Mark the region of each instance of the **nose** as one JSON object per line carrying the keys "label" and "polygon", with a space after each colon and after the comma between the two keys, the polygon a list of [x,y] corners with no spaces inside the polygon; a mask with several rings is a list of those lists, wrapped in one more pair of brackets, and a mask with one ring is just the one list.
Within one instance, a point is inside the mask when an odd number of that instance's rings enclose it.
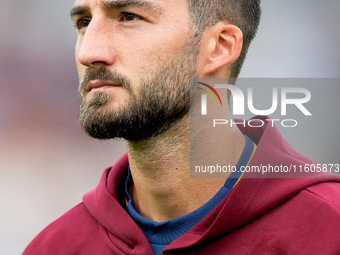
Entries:
{"label": "nose", "polygon": [[76,59],[81,65],[93,68],[100,66],[110,66],[114,64],[116,55],[114,49],[113,50],[112,32],[108,26],[102,21],[96,20],[92,20],[84,32],[84,33],[79,35],[76,47]]}

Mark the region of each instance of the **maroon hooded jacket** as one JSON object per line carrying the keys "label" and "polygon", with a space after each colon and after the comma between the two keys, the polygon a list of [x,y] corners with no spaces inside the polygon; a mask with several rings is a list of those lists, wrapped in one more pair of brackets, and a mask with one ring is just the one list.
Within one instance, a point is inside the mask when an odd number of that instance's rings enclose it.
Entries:
{"label": "maroon hooded jacket", "polygon": [[[266,178],[243,178],[233,190],[204,218],[188,232],[173,242],[164,250],[162,254],[254,254],[265,255],[287,254],[340,255],[340,180],[338,175],[320,174],[319,178],[272,179]],[[83,202],[72,209],[44,229],[29,245],[23,255],[90,255],[131,254],[150,255],[152,251],[147,239],[143,233],[121,205],[124,204],[124,184],[128,162],[126,154],[112,167],[105,170],[97,188],[84,195]],[[277,128],[268,123],[262,128],[246,128],[240,127],[241,131],[249,136],[258,146],[256,151],[249,165],[291,165],[312,164],[313,162],[295,151],[281,136]]]}

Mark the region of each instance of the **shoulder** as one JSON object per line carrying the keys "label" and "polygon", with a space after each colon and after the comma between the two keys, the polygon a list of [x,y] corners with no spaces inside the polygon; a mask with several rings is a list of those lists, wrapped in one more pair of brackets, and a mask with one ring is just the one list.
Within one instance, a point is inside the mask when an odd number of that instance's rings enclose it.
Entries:
{"label": "shoulder", "polygon": [[340,236],[340,203],[340,182],[324,181],[304,188],[288,199],[283,201],[274,208],[255,221],[257,226],[263,230],[263,234],[258,236],[259,240],[267,240],[266,247],[269,249],[280,249],[289,251],[293,254],[300,254],[302,249],[305,252],[302,254],[337,254],[340,248],[339,244]]}
{"label": "shoulder", "polygon": [[[317,183],[318,179],[313,180],[312,178],[306,179],[304,180],[312,182],[315,181],[315,183],[310,183],[307,187],[307,185],[294,195],[281,204],[284,208],[288,209],[306,219],[313,221],[318,221],[320,224],[323,220],[327,226],[330,223],[336,223],[340,226],[340,179],[327,180],[323,180]],[[329,220],[332,219],[332,222]]]}
{"label": "shoulder", "polygon": [[[28,255],[35,254],[33,255],[62,254],[64,255],[69,254],[75,254],[80,251],[89,247],[93,247],[93,243],[98,244],[102,242],[98,232],[98,223],[88,212],[83,203],[80,203],[50,224],[36,236],[23,253],[23,255]],[[81,254],[85,254],[82,251]]]}
{"label": "shoulder", "polygon": [[[291,200],[290,206],[286,207],[291,211],[288,214],[290,215],[289,220],[294,222],[304,231],[309,230],[309,237],[315,236],[314,243],[328,242],[329,247],[339,247],[340,231],[339,233],[340,225],[340,182],[334,181],[325,181],[307,187],[302,190],[295,196]],[[322,236],[318,235],[323,232]]]}
{"label": "shoulder", "polygon": [[340,231],[339,233],[340,225],[340,182],[332,181],[326,181],[307,187],[297,194],[292,200],[294,201],[289,208],[290,210],[290,217],[286,220],[293,222],[292,227],[298,227],[302,238],[301,242],[306,241],[306,238],[317,247],[324,247],[324,254],[333,254],[334,251],[339,249]]}
{"label": "shoulder", "polygon": [[319,203],[327,205],[331,209],[340,216],[340,180],[338,181],[334,181],[324,182],[305,188],[305,191],[308,192],[309,196],[318,201]]}

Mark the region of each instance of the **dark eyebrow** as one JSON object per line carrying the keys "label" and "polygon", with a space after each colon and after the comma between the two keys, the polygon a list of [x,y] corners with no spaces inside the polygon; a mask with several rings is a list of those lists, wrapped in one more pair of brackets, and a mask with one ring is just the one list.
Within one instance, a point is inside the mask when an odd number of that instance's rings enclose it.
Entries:
{"label": "dark eyebrow", "polygon": [[75,16],[79,15],[83,15],[82,14],[90,12],[90,9],[89,8],[85,6],[82,6],[78,5],[80,6],[75,6],[71,9],[70,14],[72,20]]}
{"label": "dark eyebrow", "polygon": [[102,2],[102,6],[105,8],[121,8],[134,7],[142,9],[148,11],[152,12],[159,15],[163,12],[163,8],[160,5],[156,3],[150,2],[143,0],[114,0],[112,1],[108,1]]}
{"label": "dark eyebrow", "polygon": [[[150,11],[156,14],[160,15],[163,11],[163,9],[159,4],[150,2],[143,0],[115,0],[111,1],[106,1],[101,3],[102,7],[107,9],[118,8],[122,8],[133,7],[140,8],[147,11]],[[70,14],[71,19],[74,19],[75,16],[82,15],[85,13],[89,13],[90,12],[90,8],[86,6],[76,5],[71,9]]]}

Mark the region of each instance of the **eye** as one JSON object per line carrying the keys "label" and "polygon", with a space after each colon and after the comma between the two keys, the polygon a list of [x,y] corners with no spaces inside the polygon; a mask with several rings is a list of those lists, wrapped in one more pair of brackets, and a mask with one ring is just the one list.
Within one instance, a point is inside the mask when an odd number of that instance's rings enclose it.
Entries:
{"label": "eye", "polygon": [[142,18],[138,15],[132,13],[126,12],[122,12],[120,17],[120,21],[125,22],[130,22],[142,20]]}
{"label": "eye", "polygon": [[81,30],[85,28],[89,25],[91,20],[88,18],[80,18],[77,20],[75,20],[74,25],[75,23],[75,28],[79,30]]}

